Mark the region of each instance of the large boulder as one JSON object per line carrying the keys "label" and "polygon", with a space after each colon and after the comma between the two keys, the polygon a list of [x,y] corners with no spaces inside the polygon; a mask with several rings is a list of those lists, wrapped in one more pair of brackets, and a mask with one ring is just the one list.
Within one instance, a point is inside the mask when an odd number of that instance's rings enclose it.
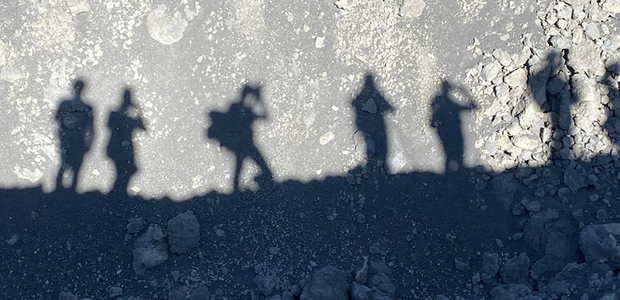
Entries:
{"label": "large boulder", "polygon": [[151,225],[141,237],[137,239],[132,253],[134,258],[133,265],[134,271],[138,274],[144,274],[147,269],[152,268],[161,264],[167,260],[168,258],[167,246],[164,239],[165,237],[160,227]]}
{"label": "large boulder", "polygon": [[321,269],[314,273],[311,279],[305,287],[301,295],[300,300],[322,300],[326,299],[335,300],[348,300],[348,291],[347,272],[329,266]]}
{"label": "large boulder", "polygon": [[605,262],[612,268],[620,268],[620,247],[618,244],[618,239],[620,239],[620,223],[609,223],[611,224],[593,225],[585,226],[581,232],[579,238],[579,243],[582,251],[587,262]]}
{"label": "large boulder", "polygon": [[189,210],[176,216],[169,220],[167,224],[168,236],[171,251],[180,254],[188,252],[189,250],[197,245],[200,238],[200,226],[196,217],[191,210]]}

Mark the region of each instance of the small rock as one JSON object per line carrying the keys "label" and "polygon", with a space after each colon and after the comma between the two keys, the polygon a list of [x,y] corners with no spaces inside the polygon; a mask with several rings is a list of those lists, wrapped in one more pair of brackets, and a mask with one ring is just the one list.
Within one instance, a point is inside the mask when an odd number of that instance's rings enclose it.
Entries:
{"label": "small rock", "polygon": [[471,269],[471,268],[468,263],[461,261],[457,259],[454,260],[455,268],[458,270],[462,272],[470,271]]}
{"label": "small rock", "polygon": [[620,223],[609,223],[611,224],[593,225],[588,225],[583,228],[579,236],[579,244],[587,262],[593,262],[595,261],[604,262],[612,268],[616,268],[620,267],[620,247],[617,243],[617,241],[620,237]]}
{"label": "small rock", "polygon": [[503,282],[507,284],[520,283],[527,282],[527,278],[529,273],[530,260],[525,252],[516,257],[511,259],[506,262],[499,272]]}
{"label": "small rock", "polygon": [[337,300],[348,300],[348,293],[347,272],[329,266],[321,269],[314,273],[310,281],[305,286],[301,295],[300,300],[322,300],[326,299]]}
{"label": "small rock", "polygon": [[164,240],[165,236],[162,232],[161,228],[151,225],[142,236],[137,239],[132,253],[134,260],[133,265],[134,271],[138,274],[145,274],[146,269],[155,267],[165,262],[168,258],[167,246]]}
{"label": "small rock", "polygon": [[70,2],[73,2],[71,6],[69,8],[71,12],[74,16],[91,10],[91,8],[87,0],[77,0],[73,1]]}
{"label": "small rock", "polygon": [[178,16],[171,17],[165,14],[167,9],[165,5],[161,4],[148,15],[147,20],[147,27],[149,35],[155,40],[165,45],[170,45],[182,40],[185,29],[188,25],[187,21]]}
{"label": "small rock", "polygon": [[61,300],[78,300],[78,297],[69,292],[61,292],[59,295],[58,299]]}
{"label": "small rock", "polygon": [[490,82],[494,80],[498,76],[501,71],[502,67],[501,67],[500,63],[499,63],[495,61],[494,61],[486,63],[482,68],[481,73],[481,78],[485,81]]}
{"label": "small rock", "polygon": [[423,0],[403,0],[399,10],[399,15],[402,17],[408,18],[412,19],[419,18],[422,14],[426,5],[425,1]]}
{"label": "small rock", "polygon": [[323,146],[324,146],[335,139],[335,136],[333,132],[332,131],[328,131],[328,132],[322,135],[319,139],[319,143]]}
{"label": "small rock", "polygon": [[325,37],[316,37],[315,42],[315,48],[320,49],[325,47]]}
{"label": "small rock", "polygon": [[189,252],[189,250],[197,245],[200,238],[200,226],[196,217],[192,211],[189,210],[176,216],[169,220],[167,224],[168,234],[168,239],[171,251],[180,254]]}
{"label": "small rock", "polygon": [[507,75],[504,80],[511,88],[518,88],[525,89],[527,86],[527,72],[522,68],[520,68],[516,70]]}
{"label": "small rock", "polygon": [[[536,197],[543,198],[545,195],[546,194],[545,189],[544,187],[541,187],[537,189],[534,194]],[[526,208],[527,210],[527,207]]]}
{"label": "small rock", "polygon": [[517,299],[525,296],[532,292],[526,285],[522,284],[507,284],[505,285],[501,285],[494,288],[489,292],[493,300],[508,300]]}
{"label": "small rock", "polygon": [[16,234],[14,234],[10,239],[6,241],[8,245],[13,246],[11,245],[15,245],[18,242],[19,238],[20,237]]}
{"label": "small rock", "polygon": [[567,65],[578,72],[589,72],[594,75],[601,76],[605,74],[605,68],[603,62],[600,57],[600,50],[596,44],[590,40],[586,40],[578,45],[574,45],[568,53],[567,58]]}
{"label": "small rock", "polygon": [[541,203],[538,201],[533,201],[526,204],[525,209],[530,212],[539,212],[541,209]]}
{"label": "small rock", "polygon": [[606,221],[609,217],[605,209],[598,209],[596,215],[597,220],[602,222]]}
{"label": "small rock", "polygon": [[502,239],[497,239],[495,240],[496,242],[497,247],[502,248],[504,247],[504,245],[502,241],[500,240]]}
{"label": "small rock", "polygon": [[351,296],[352,300],[368,300],[370,299],[368,294],[371,290],[370,288],[363,285],[358,284],[357,282],[353,282],[353,284],[351,290]]}
{"label": "small rock", "polygon": [[594,40],[598,39],[602,36],[601,32],[597,23],[592,22],[587,25],[585,29],[585,35],[589,37],[590,39]]}
{"label": "small rock", "polygon": [[0,79],[8,82],[13,83],[18,81],[23,78],[23,75],[20,70],[14,67],[11,67],[5,66],[0,73]]}
{"label": "small rock", "polygon": [[500,268],[499,265],[499,258],[498,254],[494,253],[484,253],[482,256],[482,272],[492,277],[493,277],[498,274]]}
{"label": "small rock", "polygon": [[368,261],[368,257],[364,257],[364,261],[360,269],[356,271],[355,276],[355,281],[360,284],[366,284],[368,277],[369,268]]}
{"label": "small rock", "polygon": [[141,218],[134,217],[136,218],[132,218],[128,219],[128,223],[126,227],[129,233],[134,234],[136,234],[142,231],[144,227],[144,220]]}
{"label": "small rock", "polygon": [[357,218],[357,222],[361,224],[364,224],[366,221],[366,217],[362,214],[358,214]]}
{"label": "small rock", "polygon": [[370,287],[375,288],[380,291],[384,293],[390,297],[394,297],[396,288],[395,287],[395,286],[391,281],[388,275],[384,273],[379,273],[377,274],[371,278],[370,283]]}
{"label": "small rock", "polygon": [[122,288],[118,287],[109,287],[108,289],[108,293],[110,298],[115,298],[120,296],[124,293],[123,292]]}
{"label": "small rock", "polygon": [[620,0],[606,0],[602,7],[605,10],[610,13],[615,14],[620,14]]}

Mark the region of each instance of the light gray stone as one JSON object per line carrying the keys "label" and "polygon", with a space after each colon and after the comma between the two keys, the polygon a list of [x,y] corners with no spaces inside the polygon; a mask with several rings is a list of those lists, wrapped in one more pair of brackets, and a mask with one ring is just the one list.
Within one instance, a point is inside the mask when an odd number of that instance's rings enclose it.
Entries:
{"label": "light gray stone", "polygon": [[585,40],[581,43],[573,46],[569,51],[567,57],[567,64],[578,73],[589,73],[598,76],[604,75],[605,71],[604,64],[600,56],[601,51],[595,43],[589,40]]}
{"label": "light gray stone", "polygon": [[22,79],[24,76],[18,68],[6,66],[2,68],[2,71],[0,71],[0,79],[5,81],[8,82],[13,83],[18,81]]}
{"label": "light gray stone", "polygon": [[481,78],[485,81],[490,82],[497,78],[500,73],[502,69],[501,64],[496,61],[491,61],[483,65],[481,72]]}
{"label": "light gray stone", "polygon": [[620,14],[620,0],[606,0],[603,4],[602,8],[608,12],[614,14]]}
{"label": "light gray stone", "polygon": [[162,3],[147,16],[147,26],[150,37],[165,45],[170,45],[175,43],[182,39],[185,29],[189,23],[178,15],[171,17],[166,14],[167,7]]}
{"label": "light gray stone", "polygon": [[426,6],[426,4],[424,0],[403,0],[401,6],[400,5],[399,15],[403,17],[412,19],[419,18],[422,14]]}

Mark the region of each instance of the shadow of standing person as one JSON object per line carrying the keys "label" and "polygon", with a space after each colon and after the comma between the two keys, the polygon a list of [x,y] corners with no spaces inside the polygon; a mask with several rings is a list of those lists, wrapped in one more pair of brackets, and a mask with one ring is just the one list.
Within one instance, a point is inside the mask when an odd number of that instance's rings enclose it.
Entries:
{"label": "shadow of standing person", "polygon": [[553,135],[550,157],[550,163],[554,164],[562,159],[568,159],[572,142],[571,138],[569,137],[573,123],[571,108],[575,100],[570,91],[566,88],[569,75],[559,68],[561,64],[562,56],[560,52],[552,51],[547,54],[543,63],[536,64],[530,67],[530,76],[527,81],[528,86],[532,94],[534,101],[543,113],[550,113],[551,124],[547,124]]}
{"label": "shadow of standing person", "polygon": [[394,110],[388,101],[382,96],[375,83],[375,79],[373,75],[367,74],[365,78],[364,86],[356,98],[352,100],[351,105],[353,106],[355,115],[356,131],[354,135],[354,139],[356,151],[361,154],[364,149],[366,158],[365,164],[368,166],[371,160],[377,163],[377,167],[387,163],[388,150],[389,150],[387,137],[386,118],[385,114]]}
{"label": "shadow of standing person", "polygon": [[254,142],[252,125],[256,120],[268,118],[267,116],[256,114],[254,110],[258,108],[257,105],[263,105],[260,92],[260,87],[252,87],[246,84],[243,89],[239,100],[231,105],[228,111],[224,112],[210,112],[209,117],[213,124],[207,129],[207,137],[219,141],[220,145],[234,153],[235,157],[235,163],[234,186],[235,191],[240,191],[240,180],[241,170],[244,161],[248,158],[252,159],[258,166],[261,172],[259,183],[271,185],[273,181],[273,175],[264,158]]}
{"label": "shadow of standing person", "polygon": [[[471,97],[465,90],[455,87],[447,81],[443,81],[441,91],[432,101],[431,105],[433,113],[431,122],[431,126],[437,131],[443,147],[445,155],[445,168],[446,172],[453,171],[457,171],[463,166],[464,148],[464,142],[462,128],[462,120],[460,114],[461,112],[476,109]],[[458,89],[467,99],[468,105],[459,104],[450,94],[454,89]]]}
{"label": "shadow of standing person", "polygon": [[135,155],[132,134],[137,129],[146,130],[138,109],[131,99],[131,90],[125,89],[123,96],[123,101],[119,109],[110,113],[108,124],[111,134],[109,142],[106,151],[107,156],[111,158],[114,162],[116,170],[116,179],[112,190],[113,192],[126,193],[129,182],[132,176],[138,171],[135,162]]}
{"label": "shadow of standing person", "polygon": [[[620,63],[615,63],[607,67],[607,71],[603,77],[602,82],[607,88],[607,95],[609,98],[607,121],[602,126],[610,133],[609,138],[616,148],[620,148]],[[616,151],[616,155],[618,155]]]}
{"label": "shadow of standing person", "polygon": [[75,80],[73,87],[73,98],[64,100],[59,106],[55,118],[58,123],[58,135],[60,140],[61,152],[61,163],[56,180],[56,189],[63,189],[62,181],[66,171],[73,170],[73,175],[72,182],[69,188],[75,192],[83,159],[85,155],[90,149],[94,136],[93,125],[94,124],[92,107],[82,101],[81,94],[86,84],[81,80]]}

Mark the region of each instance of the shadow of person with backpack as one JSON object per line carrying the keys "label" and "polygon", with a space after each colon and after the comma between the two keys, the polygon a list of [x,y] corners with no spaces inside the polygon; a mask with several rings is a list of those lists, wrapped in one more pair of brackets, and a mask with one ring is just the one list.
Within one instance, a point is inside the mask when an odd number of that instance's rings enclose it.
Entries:
{"label": "shadow of person with backpack", "polygon": [[240,176],[243,163],[247,158],[251,159],[257,164],[261,171],[259,183],[270,185],[273,181],[273,175],[264,158],[254,142],[252,125],[256,120],[268,118],[267,116],[258,114],[254,111],[257,105],[262,105],[260,86],[256,87],[245,85],[242,91],[240,99],[236,102],[232,103],[227,112],[210,112],[209,117],[213,124],[207,129],[207,138],[216,140],[224,147],[234,153],[235,157],[235,163],[234,186],[235,191],[240,191]]}

